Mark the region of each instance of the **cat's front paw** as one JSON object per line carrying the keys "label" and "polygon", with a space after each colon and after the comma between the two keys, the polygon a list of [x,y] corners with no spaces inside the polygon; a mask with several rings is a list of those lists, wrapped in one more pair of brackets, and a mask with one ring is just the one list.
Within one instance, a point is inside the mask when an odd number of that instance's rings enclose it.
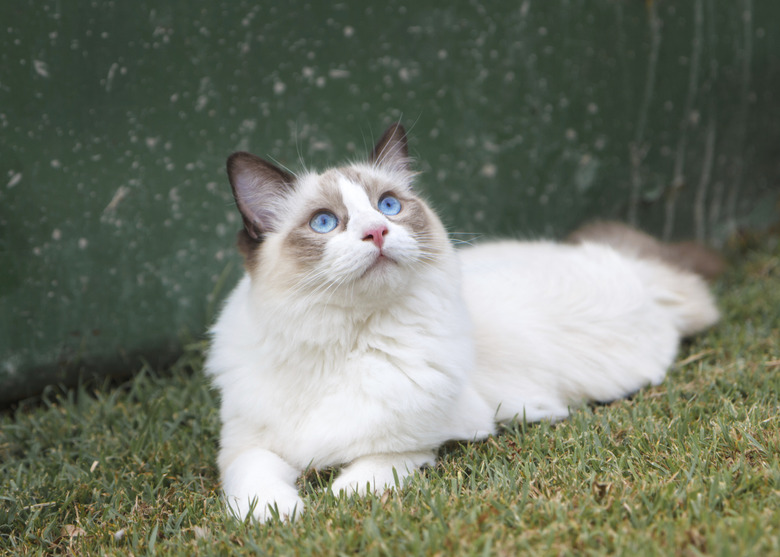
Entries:
{"label": "cat's front paw", "polygon": [[242,520],[249,516],[259,523],[265,523],[276,518],[285,522],[292,521],[301,516],[304,510],[304,502],[295,492],[285,494],[278,494],[272,498],[263,498],[256,496],[226,496],[225,501],[229,512],[238,519]]}
{"label": "cat's front paw", "polygon": [[415,453],[394,454],[386,455],[373,455],[359,458],[345,468],[333,482],[330,490],[337,495],[342,491],[347,495],[357,494],[362,495],[371,492],[378,494],[390,489],[403,486],[404,481],[422,466],[432,464],[435,459],[434,454],[427,452]]}
{"label": "cat's front paw", "polygon": [[229,511],[236,517],[242,520],[250,516],[256,521],[264,523],[276,517],[285,521],[293,520],[296,516],[300,516],[304,509],[304,504],[298,493],[295,483],[298,472],[277,455],[264,449],[254,448],[243,452],[223,471],[222,478],[225,501]]}
{"label": "cat's front paw", "polygon": [[390,482],[383,482],[378,486],[373,475],[369,478],[361,476],[356,477],[354,474],[347,474],[341,473],[333,482],[330,489],[335,496],[343,492],[346,496],[356,495],[363,496],[370,492],[376,493],[380,493],[389,487],[394,486],[394,482],[387,485]]}

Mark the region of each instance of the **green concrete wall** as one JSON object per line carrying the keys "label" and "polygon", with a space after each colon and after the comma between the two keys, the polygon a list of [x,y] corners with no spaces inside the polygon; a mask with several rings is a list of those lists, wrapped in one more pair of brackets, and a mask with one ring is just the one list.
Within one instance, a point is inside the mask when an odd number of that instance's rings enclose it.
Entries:
{"label": "green concrete wall", "polygon": [[7,0],[0,9],[0,404],[39,392],[46,383],[72,383],[80,373],[114,374],[137,370],[140,356],[154,363],[174,357],[183,341],[199,338],[241,268],[232,244],[240,224],[224,173],[224,160],[233,150],[246,149],[296,168],[301,158],[315,167],[365,154],[386,124],[399,119],[411,130],[411,151],[419,158],[424,190],[453,230],[470,233],[532,235],[562,233],[590,216],[622,217],[666,237],[692,236],[719,244],[738,227],[762,228],[778,220],[780,161],[780,3],[775,0],[597,0],[488,2],[366,2],[264,1],[74,2]]}

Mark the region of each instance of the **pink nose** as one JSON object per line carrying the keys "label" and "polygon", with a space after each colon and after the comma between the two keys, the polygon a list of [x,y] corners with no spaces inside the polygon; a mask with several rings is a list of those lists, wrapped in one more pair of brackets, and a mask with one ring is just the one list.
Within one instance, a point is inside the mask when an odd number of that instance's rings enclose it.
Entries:
{"label": "pink nose", "polygon": [[388,228],[382,225],[372,229],[366,231],[363,241],[371,240],[377,247],[381,249],[383,245],[384,240],[384,236],[388,233]]}

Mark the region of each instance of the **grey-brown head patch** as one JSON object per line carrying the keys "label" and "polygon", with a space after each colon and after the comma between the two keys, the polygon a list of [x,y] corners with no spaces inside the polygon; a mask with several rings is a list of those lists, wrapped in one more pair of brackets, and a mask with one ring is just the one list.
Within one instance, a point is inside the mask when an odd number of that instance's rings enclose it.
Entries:
{"label": "grey-brown head patch", "polygon": [[[338,181],[339,177],[335,171],[328,171],[319,177],[317,189],[303,204],[296,212],[298,219],[295,226],[286,237],[283,244],[288,255],[304,266],[308,267],[320,260],[323,255],[329,238],[345,229],[349,220],[349,215],[339,190]],[[323,234],[313,231],[309,225],[310,220],[319,210],[332,212],[338,220],[337,228],[329,233]]]}
{"label": "grey-brown head patch", "polygon": [[[360,218],[364,219],[364,201],[356,201],[354,189],[343,185],[347,182],[363,190],[372,209],[377,211],[380,200],[387,195],[394,195],[402,203],[399,214],[381,216],[404,229],[419,249],[415,257],[434,258],[448,245],[446,234],[435,214],[411,189],[411,182],[415,173],[410,170],[404,129],[399,126],[391,126],[377,145],[367,163],[359,163],[328,170],[320,175],[308,174],[293,176],[251,155],[243,153],[234,155],[229,162],[231,182],[246,228],[238,235],[238,247],[250,272],[274,277],[274,284],[291,286],[300,281],[322,261],[328,251],[329,242],[350,228],[349,207],[361,211]],[[338,224],[334,230],[321,234],[311,228],[311,219],[320,211],[328,211],[336,217]],[[352,240],[338,242],[335,253],[341,253]]]}

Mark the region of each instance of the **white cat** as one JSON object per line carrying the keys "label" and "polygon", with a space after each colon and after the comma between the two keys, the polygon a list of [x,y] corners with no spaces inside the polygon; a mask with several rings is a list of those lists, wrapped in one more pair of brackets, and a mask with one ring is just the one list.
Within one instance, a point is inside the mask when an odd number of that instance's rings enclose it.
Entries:
{"label": "white cat", "polygon": [[234,514],[266,522],[275,513],[290,519],[305,509],[295,481],[308,467],[344,466],[331,485],[334,492],[382,491],[435,460],[437,448],[446,441],[481,439],[495,431],[495,421],[566,418],[569,408],[590,400],[610,401],[662,380],[682,338],[716,323],[719,315],[705,282],[698,275],[657,258],[632,253],[631,247],[612,248],[604,241],[573,244],[507,241],[454,250],[438,217],[414,192],[404,129],[396,124],[385,132],[368,162],[294,176],[250,154],[237,152],[227,160],[230,183],[245,225],[238,239],[247,270],[216,322],[206,368],[220,392],[222,425],[219,462],[226,503]]}

